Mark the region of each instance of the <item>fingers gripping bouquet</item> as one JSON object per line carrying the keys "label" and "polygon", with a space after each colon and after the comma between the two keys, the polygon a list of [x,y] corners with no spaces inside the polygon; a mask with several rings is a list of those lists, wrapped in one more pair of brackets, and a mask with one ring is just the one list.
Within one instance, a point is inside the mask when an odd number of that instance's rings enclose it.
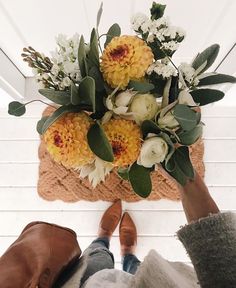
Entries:
{"label": "fingers gripping bouquet", "polygon": [[[132,27],[136,35],[121,35],[121,30],[118,24],[113,24],[107,33],[99,36],[98,28],[102,12],[102,5],[98,13],[96,29],[92,30],[89,42],[85,42],[84,37],[76,35],[69,39],[61,34],[57,39],[57,48],[50,58],[36,51],[32,47],[24,48],[23,58],[32,68],[41,87],[40,93],[55,104],[56,110],[52,115],[42,118],[37,125],[37,130],[42,136],[46,144],[48,151],[54,160],[69,169],[76,169],[82,177],[87,177],[94,187],[102,181],[114,169],[124,179],[130,182],[135,192],[142,197],[147,197],[152,191],[150,173],[160,165],[183,186],[188,178],[193,178],[194,172],[190,159],[188,146],[192,145],[201,137],[203,125],[198,107],[222,99],[225,95],[221,91],[203,87],[226,82],[234,83],[236,79],[232,76],[214,73],[205,73],[215,60],[219,51],[219,45],[215,44],[198,54],[191,64],[183,63],[178,67],[174,64],[172,57],[185,37],[183,30],[177,27],[172,26],[164,15],[165,6],[154,2],[150,10],[150,17],[143,14],[134,15],[131,20]],[[27,103],[11,102],[9,106],[9,113],[21,117],[25,112]],[[105,41],[103,49],[102,44],[105,35]]]}

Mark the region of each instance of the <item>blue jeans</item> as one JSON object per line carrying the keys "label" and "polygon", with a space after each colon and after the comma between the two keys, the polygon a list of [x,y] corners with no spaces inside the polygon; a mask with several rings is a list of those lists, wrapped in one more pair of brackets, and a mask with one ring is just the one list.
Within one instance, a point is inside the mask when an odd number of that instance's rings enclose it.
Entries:
{"label": "blue jeans", "polygon": [[[105,238],[98,238],[90,244],[90,246],[84,251],[84,255],[86,255],[88,260],[88,265],[80,284],[84,284],[90,276],[91,276],[97,272],[102,270],[105,269],[114,269],[114,259],[113,255],[110,251],[109,248],[110,244],[108,238],[104,237]],[[135,274],[136,271],[141,262],[139,261],[135,255],[130,254],[123,256],[122,262],[123,266],[123,270],[131,274]]]}

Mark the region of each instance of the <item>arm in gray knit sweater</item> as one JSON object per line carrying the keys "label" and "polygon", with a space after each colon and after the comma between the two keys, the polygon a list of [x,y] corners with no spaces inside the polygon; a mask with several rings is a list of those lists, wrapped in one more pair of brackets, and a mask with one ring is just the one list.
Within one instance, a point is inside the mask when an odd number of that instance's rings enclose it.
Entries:
{"label": "arm in gray knit sweater", "polygon": [[191,259],[196,271],[200,284],[202,288],[236,288],[236,218],[234,214],[230,213],[220,213],[218,208],[213,199],[212,199],[206,186],[198,174],[196,173],[194,181],[189,181],[182,190],[182,202],[189,225],[187,225],[178,231],[178,237],[185,247]]}

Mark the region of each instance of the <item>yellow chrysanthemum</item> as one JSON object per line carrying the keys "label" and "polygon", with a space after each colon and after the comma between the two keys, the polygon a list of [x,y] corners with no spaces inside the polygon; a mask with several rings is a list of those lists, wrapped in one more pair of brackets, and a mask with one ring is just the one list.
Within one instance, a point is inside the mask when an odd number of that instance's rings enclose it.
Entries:
{"label": "yellow chrysanthemum", "polygon": [[153,61],[153,54],[150,47],[142,40],[135,36],[125,36],[114,37],[111,41],[106,47],[101,58],[101,69],[104,78],[111,87],[116,88],[119,84],[121,89],[124,89],[128,84],[130,80],[138,80],[142,78],[150,65]]}
{"label": "yellow chrysanthemum", "polygon": [[44,135],[44,140],[46,144],[48,151],[52,157],[55,161],[62,164],[67,168],[77,168],[83,165],[89,164],[96,158],[90,149],[87,142],[87,133],[92,123],[92,121],[86,113],[81,112],[79,113],[68,113],[59,118],[55,123],[48,128]]}
{"label": "yellow chrysanthemum", "polygon": [[135,122],[127,120],[121,119],[113,119],[103,125],[104,130],[112,147],[114,155],[114,160],[113,164],[116,166],[124,166],[129,165],[136,161],[139,155],[141,146],[141,131],[139,127]]}

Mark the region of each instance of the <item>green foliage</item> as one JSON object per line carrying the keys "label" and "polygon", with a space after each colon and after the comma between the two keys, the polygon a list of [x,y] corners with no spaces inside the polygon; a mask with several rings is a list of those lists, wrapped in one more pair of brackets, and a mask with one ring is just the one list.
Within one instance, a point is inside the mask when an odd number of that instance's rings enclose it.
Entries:
{"label": "green foliage", "polygon": [[152,83],[136,81],[130,81],[128,87],[128,89],[132,89],[141,93],[145,93],[149,92],[155,88],[155,87]]}
{"label": "green foliage", "polygon": [[86,57],[85,44],[83,34],[80,38],[80,41],[78,51],[78,61],[81,74],[82,78],[83,77],[87,76],[88,72],[87,62],[86,61]]}
{"label": "green foliage", "polygon": [[185,185],[188,179],[193,179],[194,177],[194,169],[191,162],[189,155],[189,151],[188,147],[184,146],[180,146],[182,147],[177,148],[173,154],[168,164],[168,165],[163,166],[173,178],[174,178],[183,186]]}
{"label": "green foliage", "polygon": [[135,193],[143,198],[147,198],[150,194],[152,190],[152,184],[150,174],[150,169],[144,167],[137,164],[137,162],[134,162],[130,168],[129,171],[129,180],[133,189]]}
{"label": "green foliage", "polygon": [[71,95],[71,103],[74,105],[79,105],[80,103],[79,91],[77,86],[72,82],[71,85],[70,89]]}
{"label": "green foliage", "polygon": [[97,29],[98,29],[100,22],[103,11],[103,2],[101,2],[101,4],[97,13],[97,18],[96,25]]}
{"label": "green foliage", "polygon": [[98,67],[96,66],[94,66],[90,68],[88,74],[90,76],[95,80],[96,91],[100,92],[103,91],[104,91],[104,82],[103,77]]}
{"label": "green foliage", "polygon": [[180,144],[189,146],[190,145],[194,144],[202,135],[203,131],[203,125],[201,124],[199,124],[191,130],[187,131],[181,131],[181,132],[176,135],[178,135]]}
{"label": "green foliage", "polygon": [[98,43],[97,34],[95,29],[93,27],[92,33],[91,31],[90,44],[90,48],[88,54],[88,58],[89,66],[91,67],[95,65],[95,66],[99,67],[99,58]]}
{"label": "green foliage", "polygon": [[23,104],[17,101],[12,101],[14,102],[10,102],[8,108],[8,112],[10,115],[17,116],[22,116],[26,111],[25,104]]}
{"label": "green foliage", "polygon": [[121,30],[120,26],[116,23],[112,25],[109,29],[107,33],[106,41],[105,42],[104,47],[105,47],[109,44],[112,39],[113,38],[121,35]]}
{"label": "green foliage", "polygon": [[214,62],[218,55],[220,47],[218,44],[214,44],[204,50],[203,52],[197,55],[192,64],[192,67],[196,70],[199,68],[200,71],[196,74],[200,74],[207,70]]}
{"label": "green foliage", "polygon": [[199,86],[211,85],[225,83],[236,83],[236,78],[230,75],[223,74],[219,74],[215,73],[213,74],[212,74],[200,79],[200,81],[198,85]]}
{"label": "green foliage", "polygon": [[78,91],[79,97],[79,104],[83,105],[88,105],[92,106],[92,111],[94,112],[96,111],[96,107],[95,90],[95,82],[93,78],[88,76],[81,81]]}
{"label": "green foliage", "polygon": [[191,109],[187,106],[183,104],[179,104],[174,107],[173,112],[175,118],[179,123],[182,129],[186,131],[192,130],[197,124],[197,117],[196,112]]}
{"label": "green foliage", "polygon": [[53,114],[46,119],[41,122],[38,126],[40,132],[42,132],[39,134],[44,134],[49,127],[58,119],[64,114],[66,113],[73,112],[78,112],[82,110],[78,106],[71,105],[67,105],[59,107]]}
{"label": "green foliage", "polygon": [[151,14],[151,18],[152,20],[156,20],[160,18],[164,15],[164,10],[165,12],[166,5],[158,4],[160,3],[153,2],[152,6],[150,10]]}
{"label": "green foliage", "polygon": [[93,153],[103,160],[108,162],[112,162],[114,161],[114,157],[112,147],[108,140],[104,131],[103,130],[103,129],[99,123],[94,123],[96,124],[92,125],[88,132],[87,137],[89,146]]}
{"label": "green foliage", "polygon": [[49,117],[50,116],[43,116],[37,123],[36,129],[39,134],[42,135],[43,133],[43,127],[45,123]]}
{"label": "green foliage", "polygon": [[70,91],[61,91],[49,89],[39,89],[39,93],[41,94],[48,99],[57,104],[62,105],[67,105],[71,103]]}
{"label": "green foliage", "polygon": [[143,135],[144,140],[149,132],[150,133],[158,134],[162,131],[161,130],[156,124],[156,123],[150,120],[144,120],[141,125],[141,128]]}
{"label": "green foliage", "polygon": [[128,180],[129,182],[129,169],[127,168],[118,168],[117,172],[120,177],[124,180]]}
{"label": "green foliage", "polygon": [[200,106],[203,106],[220,100],[223,99],[223,98],[225,94],[221,91],[212,89],[197,89],[199,90],[194,90],[189,93],[192,95],[193,99],[195,102],[200,104]]}

